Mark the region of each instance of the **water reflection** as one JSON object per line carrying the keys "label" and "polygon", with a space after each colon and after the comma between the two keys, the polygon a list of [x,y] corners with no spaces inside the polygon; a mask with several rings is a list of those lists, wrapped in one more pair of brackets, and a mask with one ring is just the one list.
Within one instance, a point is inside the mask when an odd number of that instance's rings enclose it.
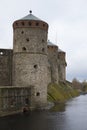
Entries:
{"label": "water reflection", "polygon": [[16,115],[3,118],[0,118],[0,130],[87,130],[87,95],[83,96],[80,96],[70,101],[65,104],[59,104],[59,108],[58,105],[51,109],[51,111],[38,111],[30,112],[30,113],[25,115],[21,114]]}
{"label": "water reflection", "polygon": [[60,103],[58,104],[57,104],[50,109],[50,111],[51,111],[54,112],[52,111],[59,112],[64,112],[65,110],[65,108],[66,104],[64,103]]}

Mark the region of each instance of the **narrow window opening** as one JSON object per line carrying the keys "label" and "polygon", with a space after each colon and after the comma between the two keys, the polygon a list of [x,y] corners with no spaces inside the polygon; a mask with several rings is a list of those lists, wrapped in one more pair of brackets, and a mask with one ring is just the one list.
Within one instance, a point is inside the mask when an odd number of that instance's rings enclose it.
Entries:
{"label": "narrow window opening", "polygon": [[29,26],[33,25],[31,24],[33,23],[29,22]]}
{"label": "narrow window opening", "polygon": [[34,67],[36,70],[38,66],[36,65],[34,65]]}
{"label": "narrow window opening", "polygon": [[36,96],[40,96],[40,92],[38,92],[37,91]]}
{"label": "narrow window opening", "polygon": [[21,34],[24,34],[24,31],[22,31]]}
{"label": "narrow window opening", "polygon": [[27,38],[26,41],[29,42],[29,38]]}
{"label": "narrow window opening", "polygon": [[18,26],[18,23],[16,21],[16,26]]}
{"label": "narrow window opening", "polygon": [[22,22],[23,27],[24,26],[24,22]]}
{"label": "narrow window opening", "polygon": [[46,49],[42,48],[42,52],[46,51],[44,50]]}
{"label": "narrow window opening", "polygon": [[37,21],[36,26],[39,26],[39,23]]}
{"label": "narrow window opening", "polygon": [[43,27],[45,27],[45,24],[43,24]]}
{"label": "narrow window opening", "polygon": [[22,50],[25,51],[26,51],[26,47],[23,47]]}
{"label": "narrow window opening", "polygon": [[43,44],[45,41],[43,38],[42,40]]}

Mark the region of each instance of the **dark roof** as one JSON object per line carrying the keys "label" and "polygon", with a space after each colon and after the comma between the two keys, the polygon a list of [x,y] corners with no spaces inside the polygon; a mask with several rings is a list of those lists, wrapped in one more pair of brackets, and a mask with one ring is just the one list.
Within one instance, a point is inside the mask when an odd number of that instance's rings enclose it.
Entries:
{"label": "dark roof", "polygon": [[58,46],[54,44],[48,40],[47,45],[52,46],[56,46],[56,47]]}
{"label": "dark roof", "polygon": [[41,21],[43,21],[32,14],[31,13],[26,16],[20,19],[21,20],[32,20]]}
{"label": "dark roof", "polygon": [[58,47],[58,52],[61,52],[66,53],[64,51],[59,48]]}

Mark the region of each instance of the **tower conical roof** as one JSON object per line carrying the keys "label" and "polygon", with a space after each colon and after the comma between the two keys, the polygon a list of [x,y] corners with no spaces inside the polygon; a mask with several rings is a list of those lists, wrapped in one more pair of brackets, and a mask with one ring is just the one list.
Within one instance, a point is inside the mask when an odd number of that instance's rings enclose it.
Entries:
{"label": "tower conical roof", "polygon": [[47,45],[52,46],[58,46],[56,45],[51,42],[49,41],[51,40],[48,40]]}
{"label": "tower conical roof", "polygon": [[20,19],[21,20],[32,20],[43,21],[32,14],[31,13],[26,16]]}
{"label": "tower conical roof", "polygon": [[66,53],[64,51],[59,48],[58,47],[58,52]]}
{"label": "tower conical roof", "polygon": [[[13,27],[13,28],[24,27],[37,27],[41,28],[45,30],[48,30],[48,23],[47,23],[44,21],[33,15],[31,10],[30,9],[30,13],[24,17],[15,21],[14,20]],[[32,26],[31,23],[28,23],[31,21],[32,22]]]}
{"label": "tower conical roof", "polygon": [[40,19],[32,14],[32,13],[31,9],[29,12],[31,13],[29,14],[24,17],[18,20],[33,20],[40,21],[44,21]]}

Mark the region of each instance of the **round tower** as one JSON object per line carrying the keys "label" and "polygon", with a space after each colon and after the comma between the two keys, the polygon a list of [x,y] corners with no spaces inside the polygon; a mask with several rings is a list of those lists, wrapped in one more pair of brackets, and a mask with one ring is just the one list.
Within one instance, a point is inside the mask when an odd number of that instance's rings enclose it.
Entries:
{"label": "round tower", "polygon": [[13,40],[13,85],[16,86],[25,86],[27,87],[32,86],[33,90],[31,96],[31,101],[33,106],[43,106],[47,101],[47,40],[48,28],[48,24],[45,22],[36,17],[32,14],[32,11],[30,11],[30,14],[21,19],[18,20],[13,23],[13,33],[14,31]]}
{"label": "round tower", "polygon": [[60,81],[64,82],[66,79],[66,65],[67,67],[66,58],[65,60],[66,53],[60,49],[58,49],[58,64],[59,62],[58,66],[59,80]]}
{"label": "round tower", "polygon": [[[48,62],[50,65],[50,69],[48,69],[48,75],[50,70],[50,75],[47,77],[52,76],[48,79],[52,79],[51,80],[51,82],[56,83],[58,83],[58,78],[59,80],[58,75],[58,60],[57,56],[58,52],[58,46],[54,44],[48,40],[48,47],[47,45],[48,51]],[[49,81],[50,81],[50,80],[49,80]]]}

